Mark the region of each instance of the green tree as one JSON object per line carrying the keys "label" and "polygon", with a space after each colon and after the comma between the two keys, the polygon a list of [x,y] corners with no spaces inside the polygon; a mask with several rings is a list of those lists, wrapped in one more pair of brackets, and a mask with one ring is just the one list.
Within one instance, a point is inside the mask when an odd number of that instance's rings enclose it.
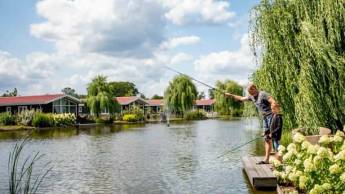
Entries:
{"label": "green tree", "polygon": [[61,92],[67,95],[73,96],[74,97],[78,97],[78,95],[75,90],[69,87],[66,87],[62,89]]}
{"label": "green tree", "polygon": [[90,111],[98,117],[102,110],[107,109],[111,114],[115,112],[119,106],[116,100],[112,95],[109,83],[107,83],[107,77],[100,75],[98,75],[93,79],[91,83],[88,84],[87,91],[88,95],[87,96],[87,104],[90,109]]}
{"label": "green tree", "polygon": [[253,10],[252,30],[253,34],[251,41],[251,45],[261,64],[259,68],[252,77],[255,84],[271,93],[275,99],[279,101],[282,106],[284,117],[284,124],[287,128],[304,127],[312,127],[324,126],[333,129],[341,129],[345,123],[345,35],[345,5],[343,1],[323,0],[314,1],[306,0],[291,1],[281,0],[262,0],[260,4]]}
{"label": "green tree", "polygon": [[209,97],[210,99],[214,99],[215,95],[214,97],[214,90],[213,89],[209,89],[208,91]]}
{"label": "green tree", "polygon": [[112,95],[116,97],[127,96],[135,96],[140,93],[139,92],[134,83],[129,82],[125,82],[119,81],[121,82],[111,82],[109,83],[111,92]]}
{"label": "green tree", "polygon": [[177,76],[170,82],[168,87],[165,92],[164,97],[166,106],[172,111],[182,116],[183,117],[184,112],[188,111],[188,110],[192,109],[195,100],[196,100],[198,92],[197,91],[196,86],[195,86],[190,78],[186,76],[180,75],[181,76]]}
{"label": "green tree", "polygon": [[160,96],[156,94],[150,99],[163,99],[163,96]]}
{"label": "green tree", "polygon": [[17,88],[14,88],[13,91],[6,90],[6,92],[1,96],[4,97],[8,97],[17,96],[18,94]]}
{"label": "green tree", "polygon": [[205,93],[203,91],[199,93],[197,97],[198,100],[203,99],[205,99]]}
{"label": "green tree", "polygon": [[243,95],[243,88],[239,84],[234,81],[230,80],[227,80],[223,82],[219,81],[216,82],[216,88],[219,90],[214,91],[215,97],[215,109],[219,114],[223,115],[238,116],[242,116],[243,108],[243,103],[239,102],[232,98],[226,97],[223,92],[219,92],[219,91],[223,91],[231,93],[237,95]]}

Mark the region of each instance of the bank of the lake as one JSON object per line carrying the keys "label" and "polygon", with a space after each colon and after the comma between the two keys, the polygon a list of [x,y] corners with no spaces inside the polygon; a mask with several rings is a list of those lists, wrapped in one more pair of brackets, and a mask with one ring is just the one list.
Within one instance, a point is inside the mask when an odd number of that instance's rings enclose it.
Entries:
{"label": "bank of the lake", "polygon": [[[257,120],[240,119],[231,121],[209,120],[171,123],[170,128],[165,124],[147,124],[82,126],[78,128],[64,128],[36,130],[32,131],[32,140],[25,149],[25,155],[30,154],[35,150],[46,155],[43,161],[52,161],[53,170],[42,184],[40,193],[143,193],[254,193],[251,188],[242,170],[241,155],[258,155],[263,153],[262,141],[258,141],[222,158],[217,158],[230,148],[252,139],[261,133],[259,129]],[[5,175],[0,177],[0,193],[7,193],[7,160],[9,152],[19,138],[26,135],[27,131],[0,132],[0,174]]]}

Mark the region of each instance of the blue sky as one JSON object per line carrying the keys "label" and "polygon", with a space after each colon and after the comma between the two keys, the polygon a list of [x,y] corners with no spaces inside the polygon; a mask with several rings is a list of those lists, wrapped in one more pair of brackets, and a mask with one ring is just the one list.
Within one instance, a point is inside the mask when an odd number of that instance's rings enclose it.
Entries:
{"label": "blue sky", "polygon": [[[0,92],[17,87],[21,95],[48,93],[58,93],[64,87],[73,87],[80,93],[85,93],[86,84],[96,75],[101,74],[107,75],[109,80],[122,80],[134,82],[142,92],[148,96],[158,93],[162,95],[166,86],[174,74],[163,68],[165,64],[212,84],[217,80],[232,79],[245,85],[249,74],[256,68],[248,47],[248,25],[249,11],[259,0],[235,0],[231,1],[203,0],[178,0],[174,1],[164,0],[134,0],[130,1],[122,0],[102,0],[98,1],[84,0],[45,0],[41,1],[31,0],[0,0],[0,84]],[[207,89],[198,85],[200,91]]]}

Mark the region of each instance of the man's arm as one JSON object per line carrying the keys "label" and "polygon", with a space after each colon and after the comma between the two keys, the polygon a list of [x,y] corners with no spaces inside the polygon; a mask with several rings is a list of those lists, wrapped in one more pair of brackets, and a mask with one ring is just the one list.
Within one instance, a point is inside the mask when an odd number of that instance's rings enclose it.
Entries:
{"label": "man's arm", "polygon": [[241,101],[248,101],[249,99],[250,98],[236,95],[229,93],[225,93],[226,96],[232,97],[236,100]]}

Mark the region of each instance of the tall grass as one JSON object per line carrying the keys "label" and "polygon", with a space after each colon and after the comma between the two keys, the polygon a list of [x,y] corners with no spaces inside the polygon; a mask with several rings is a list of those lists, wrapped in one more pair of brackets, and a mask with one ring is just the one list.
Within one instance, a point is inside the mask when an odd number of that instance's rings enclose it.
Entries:
{"label": "tall grass", "polygon": [[31,138],[25,138],[23,141],[16,143],[12,151],[9,155],[8,163],[9,181],[9,194],[32,194],[36,193],[42,182],[49,172],[51,171],[52,167],[50,167],[50,162],[45,163],[42,168],[40,172],[36,172],[35,164],[45,156],[38,152],[33,155],[29,155],[22,161],[23,150]]}
{"label": "tall grass", "polygon": [[292,134],[291,130],[288,130],[286,129],[282,131],[282,136],[280,141],[281,145],[287,146],[288,145],[291,143],[292,143]]}

